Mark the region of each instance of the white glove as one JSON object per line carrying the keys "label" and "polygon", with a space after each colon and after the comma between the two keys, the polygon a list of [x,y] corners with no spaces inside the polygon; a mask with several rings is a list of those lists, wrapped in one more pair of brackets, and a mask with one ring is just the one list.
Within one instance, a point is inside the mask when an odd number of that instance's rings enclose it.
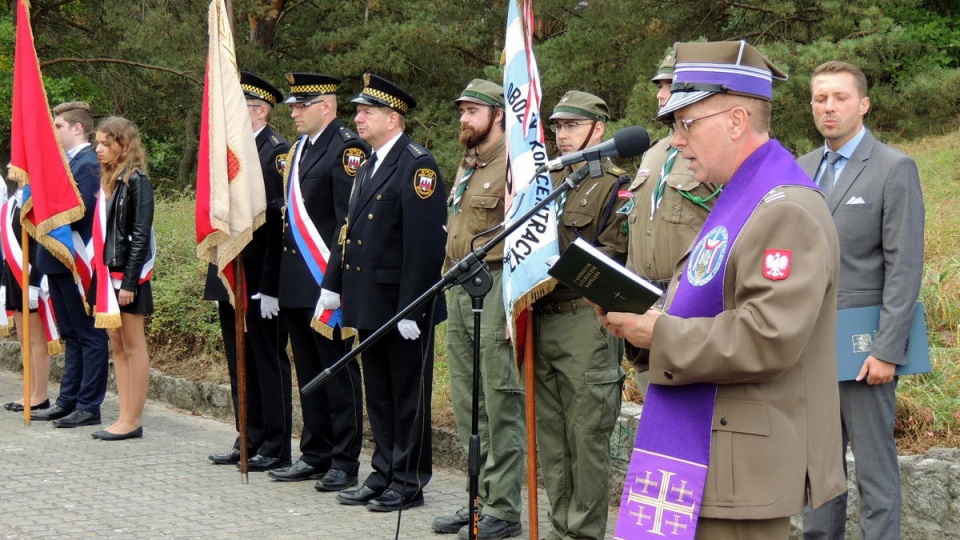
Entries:
{"label": "white glove", "polygon": [[417,339],[420,335],[420,330],[415,321],[404,319],[398,323],[397,328],[403,338],[409,340]]}
{"label": "white glove", "polygon": [[320,306],[325,310],[333,310],[339,308],[341,305],[340,294],[326,289],[321,289],[321,292],[319,300]]}
{"label": "white glove", "polygon": [[278,316],[280,310],[277,298],[262,293],[258,293],[253,297],[259,297],[260,301],[260,308],[261,318],[266,319],[271,319],[274,317]]}
{"label": "white glove", "polygon": [[40,295],[40,287],[30,286],[29,289],[29,309],[34,310],[38,308],[39,299]]}
{"label": "white glove", "polygon": [[6,309],[6,286],[0,286],[0,309]]}

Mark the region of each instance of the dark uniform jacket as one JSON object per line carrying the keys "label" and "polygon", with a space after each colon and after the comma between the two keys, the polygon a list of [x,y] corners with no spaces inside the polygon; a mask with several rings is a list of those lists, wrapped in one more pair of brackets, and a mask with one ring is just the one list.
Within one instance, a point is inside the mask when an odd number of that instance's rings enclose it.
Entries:
{"label": "dark uniform jacket", "polygon": [[[79,233],[84,243],[89,242],[92,232],[92,226],[97,196],[100,188],[100,166],[96,155],[92,148],[88,146],[78,152],[70,161],[70,169],[79,190],[85,210],[84,216],[79,220],[71,224],[71,228]],[[40,245],[37,250],[35,262],[39,272],[43,274],[63,274],[70,273],[69,269],[44,247]]]}
{"label": "dark uniform jacket", "polygon": [[[446,240],[444,225],[446,220],[445,189],[436,161],[425,149],[403,133],[386,156],[378,156],[381,162],[375,174],[360,185],[368,164],[362,165],[357,175],[358,183],[350,200],[346,229],[341,244],[334,247],[323,288],[344,294],[343,311],[345,326],[366,330],[378,328],[439,280]],[[445,303],[442,298],[435,302],[434,325],[447,318]],[[407,317],[421,323],[426,321],[426,307],[422,306]]]}
{"label": "dark uniform jacket", "polygon": [[[282,214],[284,202],[284,186],[283,179],[286,155],[291,145],[267,124],[255,137],[264,180],[267,204],[266,223],[255,231],[252,239],[242,252],[248,297],[260,291],[268,296],[279,297],[280,259],[282,235]],[[204,300],[229,301],[229,295],[218,277],[215,265],[209,265],[204,293]]]}
{"label": "dark uniform jacket", "polygon": [[[329,249],[333,250],[340,229],[344,221],[354,179],[357,173],[357,164],[363,162],[369,154],[369,146],[353,132],[342,125],[336,118],[322,132],[316,141],[311,146],[299,169],[300,187],[305,207],[319,234]],[[280,306],[296,308],[314,308],[320,295],[320,286],[316,283],[290,230],[290,213],[292,209],[287,207],[284,227],[281,275]],[[306,139],[301,136],[288,155],[288,182],[292,180],[289,176],[299,145]]]}

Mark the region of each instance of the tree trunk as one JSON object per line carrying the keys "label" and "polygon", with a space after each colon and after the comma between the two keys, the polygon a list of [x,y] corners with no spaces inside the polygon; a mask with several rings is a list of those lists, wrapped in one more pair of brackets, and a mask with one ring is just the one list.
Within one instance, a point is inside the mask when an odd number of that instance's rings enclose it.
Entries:
{"label": "tree trunk", "polygon": [[184,123],[184,137],[185,143],[182,156],[180,162],[177,181],[177,186],[185,192],[195,185],[195,172],[197,161],[199,135],[198,130],[198,123],[200,112],[197,108],[192,108],[186,115]]}
{"label": "tree trunk", "polygon": [[262,49],[271,49],[275,40],[276,30],[282,11],[286,4],[286,0],[260,0],[259,5],[254,7],[247,17],[250,27],[250,39],[251,43]]}

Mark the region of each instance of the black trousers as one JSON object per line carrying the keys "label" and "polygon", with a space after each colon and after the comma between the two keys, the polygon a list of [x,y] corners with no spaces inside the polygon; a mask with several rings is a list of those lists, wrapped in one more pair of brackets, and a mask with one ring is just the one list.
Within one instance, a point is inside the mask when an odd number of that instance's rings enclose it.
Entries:
{"label": "black trousers", "polygon": [[[391,487],[406,497],[414,497],[429,481],[432,474],[431,400],[433,371],[432,328],[426,330],[421,326],[421,336],[414,340],[405,340],[395,328],[361,354],[368,416],[376,445],[371,462],[373,471],[363,483],[377,492]],[[365,339],[374,332],[361,330],[359,338]],[[426,343],[430,344],[424,364],[423,351]]]}
{"label": "black trousers", "polygon": [[[291,453],[292,421],[292,384],[290,362],[285,349],[287,340],[278,316],[268,320],[260,317],[260,300],[249,300],[246,315],[245,357],[247,396],[247,433],[250,456],[258,453],[265,456],[289,461]],[[228,301],[220,301],[218,305],[220,323],[230,378],[235,417],[239,426],[235,311]],[[234,446],[239,449],[239,438]]]}
{"label": "black trousers", "polygon": [[357,475],[363,428],[362,391],[360,369],[355,361],[349,363],[322,386],[308,395],[303,394],[302,387],[342,357],[351,348],[353,340],[329,339],[311,328],[310,324],[314,309],[308,308],[282,308],[282,314],[288,326],[300,394],[304,425],[300,444],[301,460],[320,469],[334,468],[343,470],[352,475]]}
{"label": "black trousers", "polygon": [[56,404],[64,409],[76,409],[98,413],[106,393],[108,377],[108,338],[106,330],[95,328],[93,316],[87,314],[78,288],[71,274],[48,274],[48,281],[51,299],[60,334],[65,343],[65,365],[59,394]]}

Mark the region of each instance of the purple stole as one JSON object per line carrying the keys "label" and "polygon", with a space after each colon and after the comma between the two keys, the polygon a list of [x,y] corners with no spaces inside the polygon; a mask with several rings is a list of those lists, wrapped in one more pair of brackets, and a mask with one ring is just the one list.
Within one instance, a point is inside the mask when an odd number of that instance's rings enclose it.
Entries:
{"label": "purple stole", "polygon": [[[627,474],[614,536],[618,540],[663,538],[690,540],[694,538],[707,475],[717,384],[700,383],[681,386],[650,385],[645,401]],[[781,186],[794,185],[817,189],[788,151],[772,138],[744,161],[727,184],[706,220],[688,257],[675,294],[667,310],[668,315],[684,318],[713,317],[724,311],[724,287],[726,263],[743,226],[770,191]],[[758,271],[763,261],[757,260]]]}

